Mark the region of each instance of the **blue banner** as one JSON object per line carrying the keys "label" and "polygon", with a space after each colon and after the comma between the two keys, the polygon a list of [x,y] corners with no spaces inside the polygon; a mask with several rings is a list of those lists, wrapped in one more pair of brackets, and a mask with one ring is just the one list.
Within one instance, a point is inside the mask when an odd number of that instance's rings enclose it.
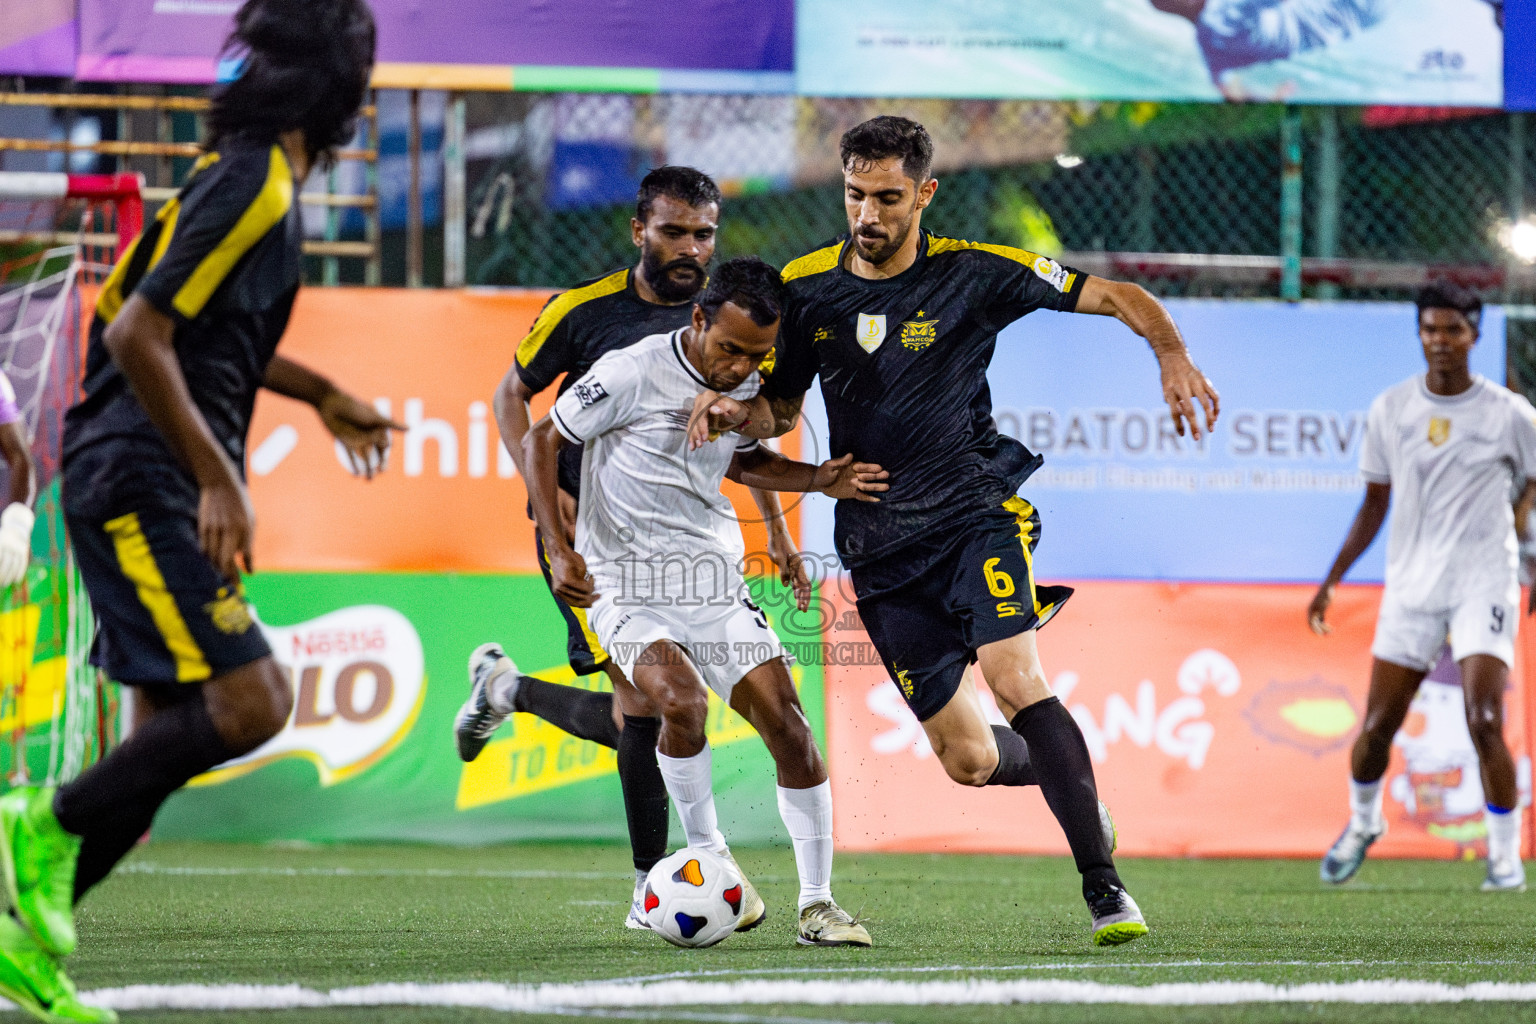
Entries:
{"label": "blue banner", "polygon": [[1536,110],[1536,0],[1507,0],[1503,7],[1505,40],[1504,76],[1505,108],[1512,110]]}
{"label": "blue banner", "polygon": [[[1020,492],[1040,509],[1044,527],[1034,564],[1041,579],[1301,582],[1322,579],[1364,494],[1357,460],[1369,404],[1385,388],[1425,369],[1413,305],[1372,303],[1298,304],[1177,300],[1167,303],[1199,364],[1222,394],[1222,414],[1215,433],[1199,443],[1176,435],[1161,396],[1157,363],[1142,341],[1113,318],[1040,312],[1010,326],[1000,337],[989,377],[998,427],[1045,457],[1045,463]],[[1501,383],[1505,377],[1505,327],[1502,309],[1488,308],[1472,362],[1475,371]],[[809,550],[831,553],[831,502],[812,500],[804,504],[804,542]],[[1353,581],[1381,581],[1386,536],[1382,536],[1347,578]],[[825,421],[818,394],[807,397],[807,424],[825,450]]]}

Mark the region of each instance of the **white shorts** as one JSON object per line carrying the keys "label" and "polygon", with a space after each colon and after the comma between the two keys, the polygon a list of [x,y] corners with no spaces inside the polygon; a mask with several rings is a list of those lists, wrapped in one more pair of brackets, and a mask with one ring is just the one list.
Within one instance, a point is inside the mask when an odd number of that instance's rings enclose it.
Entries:
{"label": "white shorts", "polygon": [[589,609],[588,620],[603,647],[629,679],[634,679],[634,670],[645,651],[658,641],[669,640],[682,648],[707,685],[728,705],[735,685],[754,668],[786,653],[763,612],[746,596],[744,587],[741,596],[730,604],[679,605],[654,603],[622,605],[604,595]]}
{"label": "white shorts", "polygon": [[1507,589],[1490,595],[1464,599],[1450,608],[1428,611],[1406,606],[1393,600],[1390,591],[1384,596],[1371,653],[1378,659],[1427,672],[1433,668],[1442,645],[1449,639],[1453,660],[1458,662],[1473,654],[1492,655],[1512,667],[1516,634],[1519,621],[1518,590],[1512,600]]}

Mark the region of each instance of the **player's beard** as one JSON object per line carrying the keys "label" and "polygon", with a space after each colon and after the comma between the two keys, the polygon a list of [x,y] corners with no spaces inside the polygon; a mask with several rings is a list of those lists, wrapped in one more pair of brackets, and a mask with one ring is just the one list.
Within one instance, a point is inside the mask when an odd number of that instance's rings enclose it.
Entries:
{"label": "player's beard", "polygon": [[[663,263],[658,252],[648,248],[642,252],[642,271],[647,282],[660,300],[668,304],[679,304],[695,297],[704,287],[707,277],[704,267],[695,259],[684,257]],[[681,280],[674,278],[671,271],[688,268],[696,272],[684,276]]]}
{"label": "player's beard", "polygon": [[893,237],[885,233],[872,237],[867,237],[855,229],[853,236],[856,249],[861,259],[870,264],[878,266],[884,263],[902,249],[911,230],[912,221],[910,217],[901,226],[899,233]]}

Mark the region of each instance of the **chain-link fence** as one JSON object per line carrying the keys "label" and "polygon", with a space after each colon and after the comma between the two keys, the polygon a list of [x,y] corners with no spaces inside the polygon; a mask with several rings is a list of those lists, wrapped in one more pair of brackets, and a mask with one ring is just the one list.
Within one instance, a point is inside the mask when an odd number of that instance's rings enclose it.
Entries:
{"label": "chain-link fence", "polygon": [[[1123,276],[1142,277],[1167,294],[1276,295],[1283,238],[1285,108],[1261,105],[827,100],[785,97],[509,95],[473,97],[470,108],[469,280],[479,283],[563,286],[633,260],[628,225],[634,187],[644,170],[663,162],[689,163],[715,175],[727,191],[720,254],[754,253],[784,263],[843,231],[836,144],[843,129],[876,112],[900,112],[923,121],[935,136],[940,193],[925,222],[937,231],[1059,254],[1190,254],[1271,259],[1115,260]],[[1522,115],[1367,108],[1307,108],[1291,115],[1301,138],[1300,245],[1293,255],[1309,258],[1305,295],[1383,297],[1411,291],[1413,273],[1445,272],[1500,285],[1509,256],[1498,230],[1522,215],[1526,181],[1536,181],[1536,139],[1526,138]],[[1375,261],[1420,269],[1368,274],[1349,262]],[[1310,259],[1346,261],[1330,273]]]}

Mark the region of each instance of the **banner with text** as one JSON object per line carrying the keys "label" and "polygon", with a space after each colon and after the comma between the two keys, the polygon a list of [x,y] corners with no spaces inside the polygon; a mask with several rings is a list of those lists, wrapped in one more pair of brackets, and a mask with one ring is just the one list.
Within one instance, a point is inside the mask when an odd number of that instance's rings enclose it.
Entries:
{"label": "banner with text", "polygon": [[[1041,655],[1053,688],[1083,730],[1103,798],[1119,826],[1121,854],[1132,856],[1322,856],[1348,819],[1349,750],[1364,712],[1379,587],[1343,587],[1331,613],[1335,634],[1318,638],[1304,625],[1309,586],[1088,582],[1079,586],[1065,610],[1039,633]],[[826,667],[827,733],[840,850],[1065,854],[1067,845],[1037,789],[964,789],[949,780],[885,668],[846,657]],[[1455,666],[1447,662],[1423,684],[1394,743],[1384,804],[1390,827],[1371,855],[1446,858],[1485,854],[1484,797]],[[1516,760],[1522,805],[1530,805],[1530,696],[1522,678],[1536,630],[1526,629],[1506,702],[1505,734]],[[843,646],[866,642],[855,617],[842,616],[832,634]],[[977,687],[993,722],[1006,724],[984,686]]]}
{"label": "banner with text", "polygon": [[[1044,525],[1036,564],[1042,577],[1248,581],[1309,581],[1322,578],[1364,494],[1357,461],[1369,404],[1380,391],[1425,369],[1413,305],[1382,303],[1298,304],[1181,300],[1168,303],[1199,365],[1220,392],[1222,409],[1216,432],[1198,442],[1175,434],[1161,395],[1157,365],[1142,341],[1110,317],[1034,313],[1002,332],[989,376],[997,425],[1046,459],[1021,490],[1040,509]],[[1503,311],[1488,308],[1473,359],[1474,370],[1502,383],[1506,371]],[[1384,536],[1358,564],[1350,580],[1378,582],[1384,570]]]}
{"label": "banner with text", "polygon": [[1070,4],[1009,0],[797,0],[796,70],[799,92],[810,95],[1139,100],[1236,100],[1281,102],[1496,106],[1501,103],[1504,59],[1501,3],[1491,0],[1091,0]]}

